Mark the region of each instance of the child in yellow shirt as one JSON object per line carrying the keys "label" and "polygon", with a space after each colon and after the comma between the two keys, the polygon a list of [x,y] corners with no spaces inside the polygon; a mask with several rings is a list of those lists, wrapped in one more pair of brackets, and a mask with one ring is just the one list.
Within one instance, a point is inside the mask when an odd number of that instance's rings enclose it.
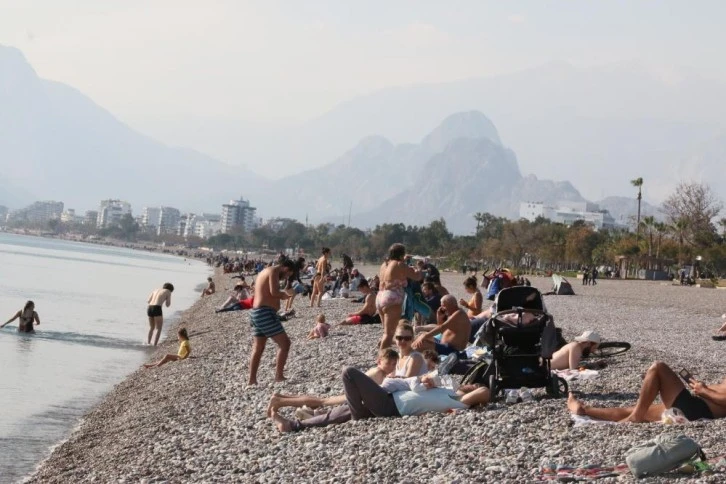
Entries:
{"label": "child in yellow shirt", "polygon": [[186,328],[180,328],[178,331],[178,339],[180,343],[179,349],[177,354],[166,354],[163,359],[156,363],[146,364],[143,365],[146,369],[160,366],[171,361],[176,361],[185,359],[191,354],[191,348],[188,335]]}

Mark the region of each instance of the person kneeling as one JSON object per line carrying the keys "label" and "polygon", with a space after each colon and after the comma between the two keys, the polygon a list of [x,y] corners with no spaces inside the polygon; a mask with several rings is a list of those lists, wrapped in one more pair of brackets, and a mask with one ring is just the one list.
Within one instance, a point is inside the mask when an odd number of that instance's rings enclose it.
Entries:
{"label": "person kneeling", "polygon": [[177,354],[166,354],[163,359],[156,363],[142,365],[146,368],[159,367],[171,361],[185,360],[191,353],[191,348],[186,328],[180,328],[178,331],[178,339],[180,343],[179,349]]}
{"label": "person kneeling", "polygon": [[[602,408],[588,406],[577,400],[571,392],[567,404],[569,410],[575,415],[585,415],[595,419],[618,422],[659,422],[665,410],[675,407],[682,411],[685,417],[690,421],[704,418],[709,419],[726,417],[726,378],[720,383],[709,386],[691,377],[687,383],[693,392],[692,394],[681,379],[669,366],[662,362],[655,362],[648,370],[645,376],[636,405],[632,407],[624,407]],[[655,398],[660,396],[662,404],[654,404]]]}

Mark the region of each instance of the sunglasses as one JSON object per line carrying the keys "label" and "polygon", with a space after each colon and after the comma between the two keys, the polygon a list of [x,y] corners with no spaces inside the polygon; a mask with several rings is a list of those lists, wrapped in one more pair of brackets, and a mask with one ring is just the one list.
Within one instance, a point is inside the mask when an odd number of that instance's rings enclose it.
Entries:
{"label": "sunglasses", "polygon": [[395,335],[395,339],[398,341],[412,341],[413,337],[411,336]]}

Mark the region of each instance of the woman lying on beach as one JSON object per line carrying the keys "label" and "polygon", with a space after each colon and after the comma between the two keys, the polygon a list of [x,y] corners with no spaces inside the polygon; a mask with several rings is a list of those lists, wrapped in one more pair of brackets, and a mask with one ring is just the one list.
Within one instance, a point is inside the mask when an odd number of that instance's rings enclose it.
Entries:
{"label": "woman lying on beach", "polygon": [[177,361],[186,359],[191,354],[191,348],[186,328],[180,328],[177,333],[180,344],[179,349],[177,354],[167,354],[159,362],[150,364],[142,365],[146,368],[158,367],[172,361]]}
{"label": "woman lying on beach", "polygon": [[38,326],[40,323],[38,313],[34,310],[35,306],[33,301],[27,301],[23,309],[19,311],[9,320],[0,326],[0,329],[19,318],[18,332],[34,333],[33,323]]}

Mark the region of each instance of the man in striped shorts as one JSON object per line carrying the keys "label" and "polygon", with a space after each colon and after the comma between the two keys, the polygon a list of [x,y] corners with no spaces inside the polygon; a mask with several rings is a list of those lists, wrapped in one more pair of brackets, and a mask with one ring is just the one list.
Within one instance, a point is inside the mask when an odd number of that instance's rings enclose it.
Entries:
{"label": "man in striped shorts", "polygon": [[281,323],[278,313],[280,306],[280,301],[288,298],[289,294],[280,290],[280,280],[286,280],[295,270],[296,262],[286,258],[277,265],[264,269],[257,277],[255,283],[254,305],[250,312],[250,323],[252,327],[253,341],[248,385],[256,385],[258,368],[268,339],[272,339],[278,346],[275,381],[279,382],[286,380],[283,374],[291,343]]}

